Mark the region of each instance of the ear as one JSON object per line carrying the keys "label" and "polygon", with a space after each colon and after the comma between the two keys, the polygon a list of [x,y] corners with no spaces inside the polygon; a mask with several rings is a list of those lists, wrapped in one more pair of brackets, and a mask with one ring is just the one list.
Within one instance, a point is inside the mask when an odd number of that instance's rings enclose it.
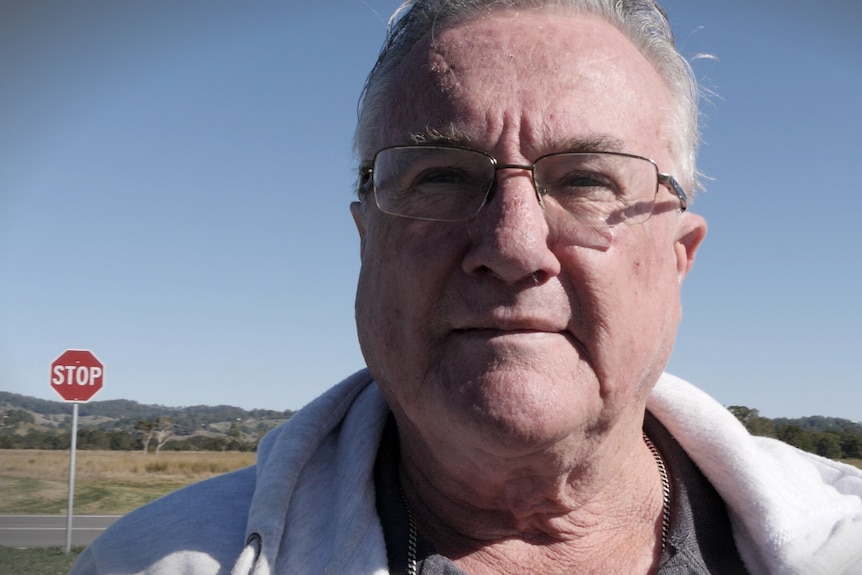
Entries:
{"label": "ear", "polygon": [[360,258],[364,255],[365,248],[366,228],[365,220],[366,216],[364,206],[360,201],[353,201],[350,205],[350,210],[360,238]]}
{"label": "ear", "polygon": [[674,246],[676,258],[678,278],[680,285],[692,267],[694,263],[696,253],[707,232],[707,224],[705,220],[702,216],[689,212],[685,212],[681,216]]}

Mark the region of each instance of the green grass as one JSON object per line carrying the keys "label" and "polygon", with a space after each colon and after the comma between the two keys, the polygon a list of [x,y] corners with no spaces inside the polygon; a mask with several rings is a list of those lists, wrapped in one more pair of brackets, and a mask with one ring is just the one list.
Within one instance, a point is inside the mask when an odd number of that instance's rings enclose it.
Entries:
{"label": "green grass", "polygon": [[0,573],[7,575],[67,575],[77,557],[84,547],[73,547],[70,553],[65,553],[65,549],[61,547],[43,547],[27,549],[18,549],[7,547],[0,547]]}

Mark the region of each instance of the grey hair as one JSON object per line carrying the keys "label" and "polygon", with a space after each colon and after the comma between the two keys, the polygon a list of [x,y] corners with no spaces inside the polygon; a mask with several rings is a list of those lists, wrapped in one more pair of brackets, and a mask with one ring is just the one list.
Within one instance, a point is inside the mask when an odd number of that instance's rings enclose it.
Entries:
{"label": "grey hair", "polygon": [[700,187],[696,165],[696,154],[699,141],[698,120],[698,86],[690,65],[676,49],[673,35],[666,13],[654,0],[406,0],[390,18],[386,37],[377,61],[367,78],[358,106],[358,120],[354,138],[355,148],[361,159],[368,160],[376,150],[378,130],[383,121],[386,100],[390,97],[394,71],[414,46],[436,27],[443,27],[500,9],[558,6],[571,8],[576,13],[586,13],[600,17],[616,27],[637,47],[658,72],[673,95],[676,105],[672,113],[670,131],[672,152],[677,158],[680,179],[690,195]]}

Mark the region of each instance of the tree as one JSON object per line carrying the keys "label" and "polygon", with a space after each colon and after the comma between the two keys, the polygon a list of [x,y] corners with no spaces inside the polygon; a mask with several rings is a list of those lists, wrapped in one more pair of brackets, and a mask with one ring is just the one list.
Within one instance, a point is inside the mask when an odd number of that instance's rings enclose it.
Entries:
{"label": "tree", "polygon": [[743,406],[731,406],[727,408],[745,427],[751,434],[760,436],[775,437],[775,430],[773,422],[769,418],[761,417],[757,409],[750,408]]}
{"label": "tree", "polygon": [[156,441],[155,453],[159,453],[161,449],[167,442],[172,437],[174,428],[172,418],[168,416],[160,416],[152,420],[141,420],[136,423],[135,428],[141,436],[142,446],[142,450],[147,454],[149,445],[152,440]]}
{"label": "tree", "polygon": [[857,459],[862,459],[862,436],[849,433],[843,433],[840,438],[842,456],[846,458]]}
{"label": "tree", "polygon": [[227,433],[228,437],[229,437],[238,442],[242,436],[242,431],[241,420],[238,418],[232,422],[230,427]]}
{"label": "tree", "polygon": [[33,414],[22,409],[11,409],[6,411],[2,415],[2,426],[7,427],[16,428],[21,423],[26,423],[35,424],[35,419]]}
{"label": "tree", "polygon": [[154,424],[155,430],[154,435],[157,443],[155,452],[159,453],[161,449],[167,442],[173,434],[173,423],[171,418],[167,416],[161,416],[156,419]]}
{"label": "tree", "polygon": [[808,452],[814,452],[815,448],[811,433],[806,431],[797,425],[785,424],[776,427],[776,435],[777,439]]}
{"label": "tree", "polygon": [[105,450],[109,449],[110,441],[108,435],[103,431],[96,429],[80,429],[78,432],[78,440],[77,444],[79,449],[86,450]]}
{"label": "tree", "polygon": [[126,431],[116,430],[108,432],[109,440],[109,449],[114,450],[130,451],[136,448],[134,436]]}
{"label": "tree", "polygon": [[751,419],[746,427],[751,434],[760,436],[775,437],[775,429],[772,420],[768,418],[758,416]]}
{"label": "tree", "polygon": [[814,434],[813,441],[816,453],[821,456],[832,459],[838,459],[842,457],[842,450],[839,436],[833,433],[826,432]]}
{"label": "tree", "polygon": [[736,405],[728,407],[728,410],[744,425],[753,417],[759,416],[759,413],[757,409],[754,409],[743,406],[737,406]]}
{"label": "tree", "polygon": [[140,433],[142,442],[142,448],[144,453],[148,453],[148,446],[154,435],[155,426],[154,422],[146,420],[140,420],[135,424],[135,428],[138,433]]}

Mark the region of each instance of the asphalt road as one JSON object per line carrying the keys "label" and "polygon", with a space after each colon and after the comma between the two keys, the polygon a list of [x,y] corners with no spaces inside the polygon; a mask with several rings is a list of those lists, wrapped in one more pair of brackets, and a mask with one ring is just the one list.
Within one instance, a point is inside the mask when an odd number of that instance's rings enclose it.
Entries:
{"label": "asphalt road", "polygon": [[[0,515],[0,546],[20,548],[52,546],[66,546],[66,515]],[[83,516],[75,515],[72,522],[72,545],[88,545],[106,528],[120,517],[115,515]]]}

